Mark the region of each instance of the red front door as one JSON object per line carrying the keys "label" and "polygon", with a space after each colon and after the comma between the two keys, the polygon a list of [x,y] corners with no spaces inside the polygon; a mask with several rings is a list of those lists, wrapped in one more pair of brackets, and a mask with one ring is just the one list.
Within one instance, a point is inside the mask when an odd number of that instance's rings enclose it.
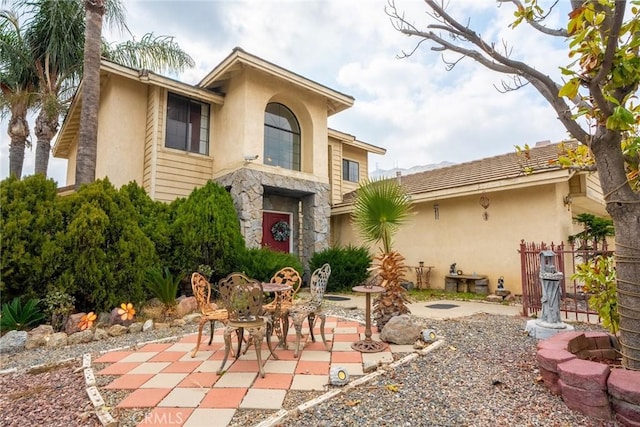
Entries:
{"label": "red front door", "polygon": [[293,234],[290,215],[285,213],[263,212],[263,225],[262,246],[278,251],[288,253],[290,252],[290,244]]}

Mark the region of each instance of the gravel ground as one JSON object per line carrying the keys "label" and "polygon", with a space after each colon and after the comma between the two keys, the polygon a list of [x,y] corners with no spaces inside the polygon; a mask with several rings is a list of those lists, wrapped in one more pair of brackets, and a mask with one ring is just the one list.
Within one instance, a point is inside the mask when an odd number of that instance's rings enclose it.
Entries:
{"label": "gravel ground", "polygon": [[[611,426],[615,424],[591,419],[568,409],[559,397],[551,395],[538,379],[539,375],[535,361],[535,340],[524,333],[525,318],[506,316],[477,315],[467,318],[438,321],[420,319],[426,326],[434,328],[445,342],[441,347],[395,368],[363,385],[353,388],[301,413],[294,410],[298,405],[322,394],[322,392],[289,392],[283,407],[293,411],[277,426],[534,426]],[[106,349],[126,347],[139,343],[194,332],[196,327],[191,325],[180,329],[153,331],[57,349],[36,349],[0,358],[0,369],[15,368],[18,372],[0,375],[0,426],[100,426],[86,394],[80,358],[85,353],[97,354]],[[269,417],[274,412],[239,410],[229,426],[235,427],[255,425]],[[144,417],[145,411],[128,410],[111,413],[120,420],[123,427],[134,425]],[[363,312],[328,305],[327,313],[362,320]],[[33,366],[70,359],[68,363],[35,370],[28,369]],[[124,396],[106,393],[103,397],[108,405],[113,405]],[[598,329],[591,325],[576,325],[576,329]]]}

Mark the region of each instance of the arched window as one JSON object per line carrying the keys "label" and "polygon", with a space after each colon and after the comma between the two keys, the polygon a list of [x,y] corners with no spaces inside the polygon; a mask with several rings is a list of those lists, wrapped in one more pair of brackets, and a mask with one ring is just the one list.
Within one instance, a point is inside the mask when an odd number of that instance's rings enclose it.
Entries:
{"label": "arched window", "polygon": [[264,163],[268,165],[278,166],[297,171],[301,170],[301,149],[300,128],[297,120],[293,113],[285,106],[279,103],[269,103],[266,108],[265,112],[264,139]]}

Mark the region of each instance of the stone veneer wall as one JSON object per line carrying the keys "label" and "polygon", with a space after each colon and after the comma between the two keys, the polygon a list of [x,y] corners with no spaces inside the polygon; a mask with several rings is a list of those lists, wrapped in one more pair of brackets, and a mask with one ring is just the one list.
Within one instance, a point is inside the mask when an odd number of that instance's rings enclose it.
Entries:
{"label": "stone veneer wall", "polygon": [[609,420],[614,418],[620,425],[628,427],[640,427],[640,371],[633,371],[621,368],[611,369],[608,364],[584,359],[594,358],[599,359],[614,359],[617,353],[612,344],[611,335],[600,332],[575,332],[559,333],[546,340],[538,342],[536,356],[543,381],[553,394],[560,395],[568,407],[589,416]]}
{"label": "stone veneer wall", "polygon": [[[276,196],[289,198],[302,201],[302,240],[297,235],[298,223],[294,224],[294,250],[299,254],[307,270],[309,260],[314,253],[327,248],[329,243],[329,226],[330,210],[329,185],[314,181],[294,178],[246,168],[242,168],[215,179],[219,184],[229,188],[239,217],[241,228],[247,247],[254,248],[260,247],[262,239],[262,215],[263,209],[275,208],[274,201],[270,200]],[[292,212],[295,222],[299,221],[297,205]],[[302,247],[298,248],[297,241],[301,241]]]}

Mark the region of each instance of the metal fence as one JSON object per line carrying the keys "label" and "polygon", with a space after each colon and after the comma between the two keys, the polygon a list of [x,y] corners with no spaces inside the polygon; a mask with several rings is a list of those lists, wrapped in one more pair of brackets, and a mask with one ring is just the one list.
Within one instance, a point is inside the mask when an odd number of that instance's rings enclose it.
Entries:
{"label": "metal fence", "polygon": [[539,243],[529,242],[521,240],[519,252],[521,259],[521,263],[523,315],[527,317],[538,314],[542,309],[541,299],[542,295],[542,289],[539,277],[540,263],[540,251],[552,250],[555,254],[555,263],[557,270],[564,274],[561,284],[561,312],[565,320],[584,321],[589,322],[598,321],[598,313],[588,305],[589,295],[582,291],[582,284],[570,278],[576,271],[576,266],[600,254],[610,254],[606,242],[586,248],[576,248],[574,243],[547,244],[543,242]]}

